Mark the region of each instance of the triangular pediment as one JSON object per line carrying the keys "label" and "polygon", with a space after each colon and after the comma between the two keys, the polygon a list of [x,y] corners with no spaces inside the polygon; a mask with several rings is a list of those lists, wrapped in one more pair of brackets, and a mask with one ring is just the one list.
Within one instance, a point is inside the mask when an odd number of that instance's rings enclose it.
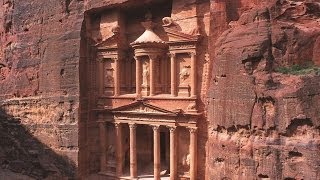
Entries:
{"label": "triangular pediment", "polygon": [[153,105],[142,101],[137,101],[130,104],[113,109],[112,112],[117,113],[128,113],[141,114],[145,114],[162,115],[177,115],[177,113],[175,112],[170,111]]}
{"label": "triangular pediment", "polygon": [[200,36],[198,35],[193,35],[187,34],[182,32],[168,27],[164,27],[164,29],[168,36],[169,40],[169,42],[193,42],[198,41]]}
{"label": "triangular pediment", "polygon": [[119,36],[114,34],[114,35],[111,36],[103,40],[95,45],[98,49],[110,49],[117,48],[119,44],[118,45],[119,40]]}

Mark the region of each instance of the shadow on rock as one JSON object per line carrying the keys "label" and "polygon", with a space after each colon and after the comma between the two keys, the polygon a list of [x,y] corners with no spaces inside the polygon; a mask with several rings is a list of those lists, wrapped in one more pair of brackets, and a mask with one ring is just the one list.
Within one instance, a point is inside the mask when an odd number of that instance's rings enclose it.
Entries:
{"label": "shadow on rock", "polygon": [[0,179],[69,179],[73,179],[75,176],[75,164],[67,158],[56,153],[46,145],[42,143],[27,130],[27,128],[22,125],[19,119],[10,116],[0,109]]}

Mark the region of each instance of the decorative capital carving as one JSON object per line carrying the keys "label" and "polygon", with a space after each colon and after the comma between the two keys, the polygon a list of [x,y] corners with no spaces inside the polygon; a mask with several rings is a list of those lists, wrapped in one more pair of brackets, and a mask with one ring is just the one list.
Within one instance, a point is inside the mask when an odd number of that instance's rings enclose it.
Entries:
{"label": "decorative capital carving", "polygon": [[99,56],[95,59],[99,62],[104,62],[104,60],[105,60],[103,56]]}
{"label": "decorative capital carving", "polygon": [[152,125],[153,131],[156,131],[154,132],[159,131],[159,129],[160,125]]}
{"label": "decorative capital carving", "polygon": [[190,134],[195,134],[197,131],[197,127],[188,127]]}
{"label": "decorative capital carving", "polygon": [[187,53],[192,57],[195,57],[196,56],[196,52],[192,51],[190,52]]}
{"label": "decorative capital carving", "polygon": [[121,127],[122,123],[118,122],[116,122],[114,123],[115,127],[116,129],[117,127],[117,129]]}
{"label": "decorative capital carving", "polygon": [[168,53],[168,56],[171,58],[175,58],[176,57],[176,53],[175,52],[172,52]]}
{"label": "decorative capital carving", "polygon": [[152,54],[148,55],[150,60],[156,60],[161,56],[158,54]]}
{"label": "decorative capital carving", "polygon": [[177,127],[175,126],[168,126],[170,133],[174,133],[175,132]]}
{"label": "decorative capital carving", "polygon": [[132,129],[136,129],[137,125],[134,123],[130,124],[129,123],[129,128]]}
{"label": "decorative capital carving", "polygon": [[134,56],[134,59],[137,61],[141,59],[140,56]]}

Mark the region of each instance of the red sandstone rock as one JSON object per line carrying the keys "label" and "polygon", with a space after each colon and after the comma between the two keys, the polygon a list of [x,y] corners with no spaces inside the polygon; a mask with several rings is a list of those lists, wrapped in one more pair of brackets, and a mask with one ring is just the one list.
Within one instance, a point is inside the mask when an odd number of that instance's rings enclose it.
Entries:
{"label": "red sandstone rock", "polygon": [[[197,81],[198,100],[174,100],[166,101],[151,98],[149,104],[178,112],[198,110],[202,114],[198,121],[198,179],[319,179],[320,150],[319,129],[320,83],[319,74],[312,73],[303,75],[283,74],[277,70],[283,67],[290,67],[295,64],[302,66],[309,64],[320,65],[320,6],[318,1],[290,0],[255,1],[249,0],[173,0],[168,2],[166,6],[153,7],[151,11],[158,17],[157,22],[161,22],[161,16],[171,16],[176,23],[176,31],[191,35],[200,34],[204,37],[198,46]],[[124,106],[132,103],[133,99],[121,100],[117,99],[96,101],[98,88],[95,84],[98,79],[93,75],[95,71],[94,55],[90,54],[92,46],[105,40],[112,35],[110,19],[107,15],[100,20],[99,15],[120,7],[126,11],[130,28],[128,34],[133,34],[127,41],[132,42],[142,34],[144,30],[139,24],[143,19],[142,7],[148,7],[165,1],[101,0],[70,1],[54,0],[50,1],[34,0],[17,1],[11,0],[4,0],[0,9],[0,101],[1,106],[0,127],[0,176],[14,178],[20,173],[35,178],[48,178],[59,179],[69,176],[77,176],[83,178],[92,173],[96,173],[100,168],[100,147],[99,130],[93,110],[100,106]],[[186,160],[189,140],[180,134],[181,150],[178,158]],[[179,163],[179,171],[188,172],[187,160]],[[159,27],[155,31],[165,40],[165,34]],[[140,137],[150,137],[140,131]],[[140,142],[142,147],[150,147],[146,144]],[[143,150],[140,154],[149,154]],[[9,171],[15,172],[8,175]]]}

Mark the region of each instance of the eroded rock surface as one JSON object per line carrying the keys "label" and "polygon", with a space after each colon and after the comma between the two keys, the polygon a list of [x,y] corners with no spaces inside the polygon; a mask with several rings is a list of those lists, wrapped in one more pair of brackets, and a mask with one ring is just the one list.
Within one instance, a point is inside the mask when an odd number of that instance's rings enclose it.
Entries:
{"label": "eroded rock surface", "polygon": [[319,93],[319,74],[313,71],[299,74],[292,69],[284,74],[278,68],[294,67],[309,68],[304,64],[311,64],[312,68],[317,69],[320,25],[319,20],[319,2],[295,1],[284,1],[274,1],[263,7],[258,4],[251,9],[242,12],[239,20],[230,22],[229,27],[219,38],[216,43],[215,56],[210,92],[209,119],[211,126],[211,134],[209,140],[209,176],[221,179],[262,179],[266,178],[275,179],[319,179],[319,164],[320,126]]}
{"label": "eroded rock surface", "polygon": [[[187,33],[201,34],[207,36],[200,46],[201,51],[208,47],[209,51],[200,54],[202,60],[197,64],[202,83],[197,90],[202,93],[199,102],[200,110],[203,115],[199,122],[198,174],[200,179],[320,179],[320,78],[317,68],[320,64],[320,2],[316,0],[263,0],[259,1],[245,0],[174,0],[174,18],[183,21],[192,12],[198,17],[209,17],[200,22],[200,32],[193,26],[182,25],[181,30]],[[94,92],[96,87],[88,88],[87,84],[97,79],[84,80],[87,76],[84,72],[93,67],[85,60],[91,58],[84,52],[89,40],[82,37],[94,32],[98,27],[86,30],[85,18],[87,13],[94,14],[120,5],[125,8],[152,2],[150,1],[118,0],[22,0],[3,0],[0,9],[0,144],[0,178],[44,179],[49,178],[58,179],[86,175],[99,169],[100,149],[92,149],[93,153],[87,154],[89,145],[99,146],[98,135],[98,128],[87,122],[90,115],[86,110],[93,106],[90,100],[91,94],[80,100],[80,96],[88,92]],[[97,34],[92,41],[98,40],[101,34]],[[197,9],[190,9],[195,4]]]}

